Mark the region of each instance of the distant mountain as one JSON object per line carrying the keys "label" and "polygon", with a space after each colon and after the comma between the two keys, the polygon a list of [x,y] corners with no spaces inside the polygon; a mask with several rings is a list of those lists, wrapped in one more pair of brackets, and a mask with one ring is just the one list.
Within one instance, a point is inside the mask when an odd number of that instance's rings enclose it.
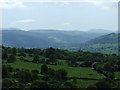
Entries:
{"label": "distant mountain", "polygon": [[[91,40],[86,43],[93,44],[102,44],[111,43],[112,44],[113,43],[117,43],[118,41],[118,33],[109,33],[111,34],[104,35]],[[120,34],[119,33],[119,35],[120,35]]]}
{"label": "distant mountain", "polygon": [[65,47],[68,49],[73,50],[82,50],[95,52],[99,52],[111,54],[114,53],[118,54],[118,41],[119,43],[118,39],[119,41],[118,37],[120,37],[120,34],[116,33],[109,33],[111,34],[103,35],[94,39],[92,39],[88,41],[83,44],[72,45],[72,46],[68,48],[69,47]]}
{"label": "distant mountain", "polygon": [[3,30],[2,33],[2,44],[6,46],[18,47],[22,47],[29,48],[42,46],[41,47],[48,45],[49,45],[51,44],[40,36],[39,37],[38,39],[38,34],[30,33],[26,31],[16,30]]}
{"label": "distant mountain", "polygon": [[90,29],[92,30],[88,30],[87,32],[100,34],[104,34],[103,35],[111,33],[116,33],[116,31],[109,30],[101,29]]}
{"label": "distant mountain", "polygon": [[45,29],[37,30],[33,30],[25,31],[18,29],[14,28],[10,28],[8,29],[2,29],[2,42],[3,40],[2,44],[8,46],[20,47],[31,48],[40,48],[55,47],[59,48],[61,47],[70,46],[70,45],[83,43],[100,36],[104,34],[102,33],[103,34],[99,33],[92,32],[78,31],[71,31],[55,30],[43,30]]}
{"label": "distant mountain", "polygon": [[16,28],[0,28],[0,30],[20,30],[22,29]]}

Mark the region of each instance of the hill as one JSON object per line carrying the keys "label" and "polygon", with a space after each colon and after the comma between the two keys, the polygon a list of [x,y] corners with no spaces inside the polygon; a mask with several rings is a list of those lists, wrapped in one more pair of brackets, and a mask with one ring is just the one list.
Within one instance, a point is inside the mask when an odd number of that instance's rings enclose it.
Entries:
{"label": "hill", "polygon": [[109,33],[111,34],[103,35],[94,39],[92,39],[88,41],[83,44],[71,45],[73,46],[69,47],[69,49],[74,50],[82,50],[96,52],[100,52],[110,54],[114,53],[118,54],[118,38],[120,35],[120,34],[116,33]]}
{"label": "hill", "polygon": [[[118,41],[118,34],[116,33],[109,33],[111,34],[104,35],[91,40],[86,43],[96,44],[100,44],[113,43],[117,43]],[[120,35],[120,34],[119,33],[119,35]]]}
{"label": "hill", "polygon": [[[37,30],[33,30],[25,31],[18,29],[13,28],[13,29],[11,28],[9,29],[3,29],[2,32],[2,42],[3,40],[2,44],[6,46],[18,47],[33,48],[40,48],[55,47],[59,48],[72,45],[74,44],[78,44],[83,43],[90,40],[100,36],[104,34],[103,33],[101,34],[100,32],[100,34],[92,32],[78,31],[72,31],[56,30],[43,30],[45,29]],[[106,33],[105,31],[104,35]]]}

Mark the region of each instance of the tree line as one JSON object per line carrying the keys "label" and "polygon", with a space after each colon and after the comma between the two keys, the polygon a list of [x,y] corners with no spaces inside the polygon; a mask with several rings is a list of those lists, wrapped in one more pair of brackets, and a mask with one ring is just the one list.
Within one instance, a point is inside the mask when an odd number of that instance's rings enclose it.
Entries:
{"label": "tree line", "polygon": [[[2,60],[3,82],[3,88],[30,88],[28,89],[33,88],[77,88],[76,81],[74,78],[72,82],[68,82],[67,74],[68,74],[66,70],[62,69],[58,70],[54,70],[54,69],[48,67],[48,65],[62,65],[62,63],[58,61],[58,59],[66,61],[68,66],[73,67],[89,67],[94,70],[98,72],[99,74],[103,74],[106,78],[100,81],[94,85],[87,87],[90,88],[120,88],[119,85],[120,82],[115,79],[115,72],[120,72],[120,56],[119,56],[115,54],[110,55],[106,54],[99,53],[95,52],[96,53],[86,51],[86,52],[80,50],[76,51],[72,51],[57,49],[51,47],[46,49],[39,49],[33,48],[27,49],[23,48],[9,47],[2,46]],[[40,69],[40,71],[36,70],[32,70],[32,71],[25,69],[21,69],[17,68],[15,69],[8,63],[13,63],[17,60],[16,57],[17,56],[18,56],[20,61],[24,62],[41,63],[42,65]],[[33,57],[33,60],[29,60],[25,58],[26,56],[27,53],[30,56],[28,57]],[[46,57],[42,59],[39,57],[43,56]],[[82,62],[83,63],[78,63],[78,62]]]}

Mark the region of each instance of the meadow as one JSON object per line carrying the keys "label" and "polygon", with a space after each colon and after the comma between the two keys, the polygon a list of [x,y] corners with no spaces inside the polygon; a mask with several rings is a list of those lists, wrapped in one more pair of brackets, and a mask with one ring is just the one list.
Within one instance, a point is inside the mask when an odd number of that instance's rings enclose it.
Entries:
{"label": "meadow", "polygon": [[[48,67],[55,69],[53,70],[65,69],[68,73],[68,77],[77,77],[84,78],[99,79],[103,79],[104,77],[104,75],[100,74],[99,74],[94,70],[93,70],[89,67],[71,67],[67,65],[65,60],[60,60],[58,61],[63,63],[63,65],[48,65]],[[36,63],[28,62],[24,62],[20,61],[18,56],[17,55],[17,59],[14,63],[10,63],[10,64],[14,69],[18,68],[23,69],[34,70],[38,70],[40,73],[41,69],[41,65],[43,64],[39,63],[38,64]],[[32,58],[28,56],[24,59],[27,59],[31,61],[33,58]],[[46,59],[45,57],[41,57],[41,58],[45,58]],[[83,62],[78,62],[81,63]]]}
{"label": "meadow", "polygon": [[[78,77],[82,78],[97,79],[103,79],[104,77],[104,75],[100,74],[99,74],[95,71],[88,67],[70,67],[66,65],[48,65],[48,67],[55,69],[53,70],[65,69],[68,73],[67,77]],[[20,60],[16,60],[14,63],[10,63],[10,64],[15,70],[16,68],[23,69],[27,69],[32,71],[33,70],[39,70],[40,73],[41,69],[41,65],[43,64],[39,64],[28,62],[21,62]],[[86,88],[91,85],[93,85],[99,81],[97,80],[88,80],[76,79],[77,83],[77,87],[80,88]],[[70,79],[69,82],[72,82],[72,79]],[[42,74],[39,74],[39,76],[42,76]],[[32,59],[30,57],[27,58]]]}

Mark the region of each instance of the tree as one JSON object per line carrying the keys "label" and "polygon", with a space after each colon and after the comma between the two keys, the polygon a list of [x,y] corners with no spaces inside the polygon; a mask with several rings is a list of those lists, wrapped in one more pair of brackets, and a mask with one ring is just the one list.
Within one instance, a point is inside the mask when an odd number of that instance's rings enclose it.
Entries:
{"label": "tree", "polygon": [[53,63],[52,64],[56,62],[55,55],[50,55],[49,58],[49,62]]}
{"label": "tree", "polygon": [[40,88],[49,88],[48,83],[46,81],[40,80],[36,80],[36,82],[35,80],[31,86],[31,89],[34,89],[37,88],[35,89]]}
{"label": "tree", "polygon": [[85,67],[91,67],[92,66],[92,62],[90,61],[85,61],[81,64],[80,65],[80,66]]}
{"label": "tree", "polygon": [[34,73],[38,74],[40,72],[37,70],[32,70],[32,73]]}
{"label": "tree", "polygon": [[2,80],[2,87],[3,89],[7,89],[11,87],[13,85],[14,81],[13,80],[9,78],[6,78]]}
{"label": "tree", "polygon": [[114,65],[112,63],[108,62],[104,64],[103,67],[104,71],[113,72],[114,72]]}
{"label": "tree", "polygon": [[51,47],[44,50],[44,54],[47,58],[51,57],[49,56],[55,54],[56,50],[53,48]]}
{"label": "tree", "polygon": [[113,64],[110,62],[108,62],[104,64],[103,67],[104,74],[107,78],[112,80],[113,79],[115,78],[115,72],[114,74],[115,69]]}
{"label": "tree", "polygon": [[115,73],[113,72],[108,72],[104,75],[108,78],[107,79],[113,80],[115,77]]}
{"label": "tree", "polygon": [[46,74],[48,72],[48,68],[46,64],[43,64],[41,67],[41,74]]}
{"label": "tree", "polygon": [[12,48],[8,48],[7,51],[9,54],[12,54]]}
{"label": "tree", "polygon": [[8,61],[10,63],[11,63],[15,62],[16,58],[12,53],[10,56],[9,54]]}
{"label": "tree", "polygon": [[23,69],[21,70],[18,72],[17,71],[16,77],[19,78],[19,81],[27,83],[27,82],[31,82],[32,80],[32,74],[29,70],[25,69],[24,71]]}
{"label": "tree", "polygon": [[55,79],[60,81],[64,81],[65,80],[67,75],[67,71],[63,69],[59,69],[61,70],[57,70],[55,73]]}
{"label": "tree", "polygon": [[17,52],[15,47],[13,48],[12,49],[12,54],[15,55],[16,55]]}
{"label": "tree", "polygon": [[8,53],[4,51],[2,53],[2,59],[4,60],[8,59]]}
{"label": "tree", "polygon": [[95,61],[92,65],[92,69],[95,70],[96,70],[96,69],[98,65],[97,61],[96,63]]}
{"label": "tree", "polygon": [[5,78],[10,76],[9,69],[8,71],[7,65],[3,64],[2,67],[2,78]]}
{"label": "tree", "polygon": [[20,56],[19,60],[20,59],[22,61],[24,61],[24,56]]}
{"label": "tree", "polygon": [[111,83],[109,81],[103,80],[98,82],[94,85],[98,88],[102,88],[100,89],[108,88],[112,88],[111,85]]}
{"label": "tree", "polygon": [[33,59],[33,61],[37,63],[39,60],[39,56],[37,55],[35,55]]}
{"label": "tree", "polygon": [[120,71],[120,60],[117,60],[116,65],[116,71]]}
{"label": "tree", "polygon": [[97,72],[101,74],[103,74],[103,69],[101,65],[98,65],[96,69]]}
{"label": "tree", "polygon": [[97,89],[95,90],[99,89],[98,90],[100,89],[102,90],[106,89],[110,89],[111,90],[112,88],[111,82],[105,79],[101,80],[94,84],[87,87],[88,90],[91,89]]}

